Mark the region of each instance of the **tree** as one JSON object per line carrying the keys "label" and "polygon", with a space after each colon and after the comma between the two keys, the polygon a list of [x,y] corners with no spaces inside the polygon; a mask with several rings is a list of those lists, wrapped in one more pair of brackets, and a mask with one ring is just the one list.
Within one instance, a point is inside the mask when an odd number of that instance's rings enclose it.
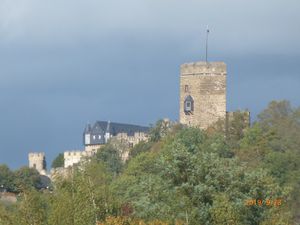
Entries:
{"label": "tree", "polygon": [[[126,163],[122,162],[121,155],[124,149],[119,142],[111,142],[99,150],[95,157],[85,161],[81,164],[73,167],[68,176],[63,178],[56,177],[53,193],[36,191],[32,187],[37,188],[39,183],[39,173],[35,170],[24,167],[15,172],[16,182],[20,195],[20,199],[15,207],[7,208],[0,205],[0,224],[51,224],[55,225],[134,224],[266,224],[292,224],[291,211],[296,218],[299,207],[300,173],[299,158],[300,110],[292,107],[285,103],[275,102],[262,112],[259,121],[249,128],[243,130],[239,119],[230,137],[231,143],[223,132],[203,131],[197,128],[184,128],[168,129],[161,133],[161,129],[154,130],[152,142],[142,142],[134,148],[130,158]],[[278,207],[255,204],[250,206],[245,203],[251,200],[265,200],[282,199],[282,205]],[[11,173],[7,167],[0,165],[0,179],[8,184],[12,182],[8,178]]]}
{"label": "tree", "polygon": [[284,100],[285,101],[272,101],[265,110],[262,111],[258,116],[258,120],[253,127],[247,130],[244,137],[240,142],[241,148],[236,151],[237,156],[243,161],[254,168],[258,167],[262,167],[284,187],[291,189],[290,201],[288,201],[289,207],[293,213],[295,218],[299,215],[299,210],[297,211],[300,205],[300,183],[298,178],[300,175],[300,167],[298,162],[300,158],[300,109],[292,107],[290,103]]}
{"label": "tree", "polygon": [[15,179],[14,173],[10,170],[8,166],[4,165],[0,165],[0,192],[2,188],[10,192],[15,192],[16,190],[15,181],[14,183]]}
{"label": "tree", "polygon": [[277,127],[277,125],[283,122],[287,119],[292,117],[294,110],[291,105],[289,101],[285,100],[281,101],[274,101],[270,102],[267,108],[261,112],[258,116],[258,121],[264,128],[273,127]]}
{"label": "tree", "polygon": [[120,216],[127,216],[141,218],[148,220],[156,218],[167,220],[174,217],[171,206],[174,198],[174,192],[171,193],[169,184],[162,179],[160,173],[161,168],[157,167],[157,161],[159,156],[159,152],[153,151],[146,151],[148,152],[143,152],[134,157],[129,161],[121,175],[114,180],[111,186],[113,195],[117,198],[120,210],[118,214]]}
{"label": "tree", "polygon": [[155,126],[152,126],[149,133],[151,143],[152,142],[158,142],[159,140],[167,135],[171,128],[171,125],[169,120],[163,120],[161,119],[156,122]]}
{"label": "tree", "polygon": [[113,144],[109,143],[105,145],[105,146],[98,150],[97,154],[96,155],[96,159],[101,162],[104,162],[109,170],[114,173],[114,176],[118,175],[120,173],[122,169],[123,163],[120,150],[116,148]]}
{"label": "tree", "polygon": [[64,167],[64,157],[63,153],[59,153],[59,154],[53,161],[51,167],[53,168]]}
{"label": "tree", "polygon": [[8,210],[5,206],[1,204],[1,201],[0,204],[0,225],[13,225],[17,224],[15,220],[15,217],[14,212]]}
{"label": "tree", "polygon": [[27,190],[29,190],[33,188],[38,189],[42,186],[41,179],[40,175],[37,170],[32,168],[26,167],[21,167],[21,168],[14,172],[16,178],[15,181],[17,188],[18,191],[21,192]]}
{"label": "tree", "polygon": [[178,220],[183,221],[187,224],[256,224],[267,217],[280,215],[290,219],[288,214],[283,213],[287,206],[283,207],[284,211],[273,211],[269,212],[267,208],[251,207],[245,205],[245,200],[252,199],[283,198],[287,199],[290,194],[288,186],[281,188],[265,168],[254,168],[241,165],[238,159],[221,152],[230,152],[224,136],[218,135],[209,135],[195,128],[187,128],[178,131],[178,133],[170,137],[166,136],[157,143],[163,142],[159,151],[150,150],[139,154],[130,160],[122,173],[112,184],[112,190],[119,202],[120,210],[124,204],[131,208],[129,216],[150,221],[158,218],[171,224]]}
{"label": "tree", "polygon": [[[248,199],[287,198],[290,194],[288,187],[281,188],[275,180],[269,174],[266,169],[241,166],[236,158],[229,158],[216,154],[214,143],[209,141],[208,137],[200,138],[202,134],[195,135],[191,135],[193,129],[189,128],[180,132],[178,136],[183,138],[176,138],[162,151],[161,164],[161,173],[164,180],[171,182],[174,190],[176,190],[178,197],[178,204],[182,204],[182,208],[177,211],[177,215],[181,215],[180,219],[184,219],[184,211],[186,211],[191,224],[206,224],[209,220],[211,224],[232,220],[230,224],[255,224],[270,212],[265,208],[249,207],[245,206],[244,202]],[[228,199],[228,205],[224,208],[225,203]],[[221,213],[216,215],[217,210]]]}
{"label": "tree", "polygon": [[72,170],[67,178],[57,177],[54,183],[54,195],[51,195],[50,204],[49,224],[58,225],[62,224],[67,225],[93,225],[100,220],[104,220],[106,216],[111,215],[114,211],[114,197],[111,195],[109,187],[112,179],[112,175],[106,166],[104,162],[100,161],[100,162],[95,159],[91,159],[91,161],[83,163],[78,167],[73,167]]}
{"label": "tree", "polygon": [[136,156],[141,153],[149,151],[153,145],[153,142],[149,142],[141,141],[132,148],[129,153],[129,157],[131,158]]}
{"label": "tree", "polygon": [[24,191],[21,195],[21,200],[18,205],[17,212],[17,218],[18,224],[27,225],[42,225],[47,224],[47,220],[48,202],[44,195],[32,189],[32,190],[28,191]]}
{"label": "tree", "polygon": [[54,183],[55,188],[54,190],[55,194],[50,196],[49,206],[50,214],[48,219],[49,223],[49,224],[56,225],[62,225],[60,224],[69,225],[74,225],[74,207],[75,209],[74,195],[75,191],[73,190],[74,186],[74,183],[72,183],[72,180],[65,179],[57,177]]}
{"label": "tree", "polygon": [[238,148],[239,142],[244,136],[245,132],[249,126],[250,125],[249,116],[250,116],[248,112],[246,112],[238,111],[230,113],[228,115],[226,126],[226,140],[229,146],[233,149]]}

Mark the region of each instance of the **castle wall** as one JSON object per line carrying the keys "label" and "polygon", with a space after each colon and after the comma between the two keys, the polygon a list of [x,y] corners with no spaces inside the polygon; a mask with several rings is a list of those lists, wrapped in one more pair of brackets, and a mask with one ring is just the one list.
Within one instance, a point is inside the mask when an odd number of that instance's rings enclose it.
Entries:
{"label": "castle wall", "polygon": [[133,136],[132,136],[127,135],[127,133],[118,133],[116,136],[117,139],[122,142],[127,142],[129,147],[132,147],[139,143],[141,141],[147,141],[148,139],[148,135],[146,133],[142,132],[135,132]]}
{"label": "castle wall", "polygon": [[85,151],[92,152],[96,153],[98,149],[104,146],[105,145],[86,145],[85,147]]}
{"label": "castle wall", "polygon": [[[205,129],[218,120],[226,118],[226,79],[227,73],[226,68],[226,64],[222,62],[213,62],[209,63],[205,62],[199,62],[195,63],[190,63],[181,65],[180,86],[180,123]],[[189,95],[194,99],[193,111],[187,114],[184,110],[184,103],[185,99]]]}
{"label": "castle wall", "polygon": [[78,163],[85,157],[89,157],[96,153],[92,152],[78,150],[74,150],[76,151],[68,151],[64,152],[64,167],[67,168],[70,166],[74,166],[73,165]]}

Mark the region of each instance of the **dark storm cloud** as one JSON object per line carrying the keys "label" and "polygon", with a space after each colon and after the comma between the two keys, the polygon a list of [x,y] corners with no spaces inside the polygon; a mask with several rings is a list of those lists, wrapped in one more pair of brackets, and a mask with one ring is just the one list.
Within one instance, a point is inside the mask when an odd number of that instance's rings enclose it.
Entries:
{"label": "dark storm cloud", "polygon": [[27,152],[33,150],[46,152],[49,162],[61,151],[82,148],[82,131],[87,121],[104,120],[142,124],[146,125],[164,117],[176,120],[178,116],[178,105],[179,65],[185,62],[203,60],[204,56],[204,37],[206,25],[210,25],[209,50],[209,60],[225,61],[228,66],[228,110],[249,108],[254,116],[272,99],[290,99],[294,105],[300,105],[299,95],[300,73],[299,65],[300,59],[300,31],[298,27],[300,5],[296,0],[280,1],[241,1],[235,0],[223,1],[213,0],[207,1],[151,0],[105,1],[87,0],[83,1],[59,0],[46,1],[30,0],[1,0],[0,5],[0,81],[1,137],[0,148],[1,154],[0,163],[6,163],[14,167],[27,163]]}

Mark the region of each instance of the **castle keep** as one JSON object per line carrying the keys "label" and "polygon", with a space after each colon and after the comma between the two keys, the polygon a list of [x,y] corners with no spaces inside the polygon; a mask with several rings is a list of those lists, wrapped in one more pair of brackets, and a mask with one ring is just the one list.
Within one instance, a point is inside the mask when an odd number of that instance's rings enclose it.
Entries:
{"label": "castle keep", "polygon": [[225,121],[226,115],[226,79],[227,73],[226,64],[223,62],[197,62],[195,63],[188,63],[181,65],[180,78],[180,123],[205,129],[220,119]]}

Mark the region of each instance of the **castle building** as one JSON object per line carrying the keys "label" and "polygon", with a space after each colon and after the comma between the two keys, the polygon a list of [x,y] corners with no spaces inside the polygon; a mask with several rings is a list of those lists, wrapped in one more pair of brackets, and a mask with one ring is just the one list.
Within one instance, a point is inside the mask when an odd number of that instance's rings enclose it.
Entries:
{"label": "castle building", "polygon": [[[181,65],[180,78],[180,99],[179,122],[184,125],[196,127],[202,129],[206,129],[213,125],[216,121],[223,121],[227,131],[231,124],[234,123],[236,113],[226,111],[226,86],[227,68],[225,62],[197,62],[193,63],[188,63]],[[105,121],[96,121],[93,126],[89,124],[84,128],[83,137],[84,150],[68,151],[64,151],[64,168],[67,168],[79,163],[84,159],[92,156],[104,145],[112,138],[121,142],[125,150],[122,154],[122,159],[125,161],[128,157],[129,149],[137,144],[141,141],[147,141],[148,137],[149,127]],[[46,172],[45,153],[29,153],[29,167],[37,169],[41,174]],[[240,114],[244,123],[249,127],[250,121],[250,112],[245,111]],[[55,171],[59,173],[64,173],[64,169]],[[165,129],[168,126],[169,122],[165,120]]]}
{"label": "castle building", "polygon": [[148,140],[148,135],[149,127],[135,125],[129,124],[118,123],[107,121],[97,121],[92,127],[89,123],[86,127],[83,134],[83,142],[85,147],[85,151],[92,151],[94,152],[102,146],[106,144],[110,138],[114,137],[122,142],[127,142],[129,147],[132,147],[141,141],[145,141]]}
{"label": "castle building", "polygon": [[181,65],[180,84],[180,123],[190,126],[198,127],[202,129],[205,129],[220,119],[225,121],[226,117],[226,79],[227,73],[226,64],[223,62],[198,62],[194,63],[188,63]]}
{"label": "castle building", "polygon": [[[92,126],[91,124],[87,124],[84,130],[83,134],[83,138],[84,150],[72,150],[64,152],[64,168],[67,168],[82,161],[85,157],[86,158],[93,156],[97,151],[99,149],[107,143],[109,139],[114,138],[128,146],[128,149],[132,147],[141,141],[148,141],[148,135],[149,127],[134,125],[130,124],[116,123],[108,121],[98,121]],[[124,152],[122,157],[125,161],[128,157],[128,152]]]}
{"label": "castle building", "polygon": [[45,153],[43,152],[32,152],[28,154],[29,164],[29,168],[33,168],[37,170],[41,175],[46,175],[46,162]]}

